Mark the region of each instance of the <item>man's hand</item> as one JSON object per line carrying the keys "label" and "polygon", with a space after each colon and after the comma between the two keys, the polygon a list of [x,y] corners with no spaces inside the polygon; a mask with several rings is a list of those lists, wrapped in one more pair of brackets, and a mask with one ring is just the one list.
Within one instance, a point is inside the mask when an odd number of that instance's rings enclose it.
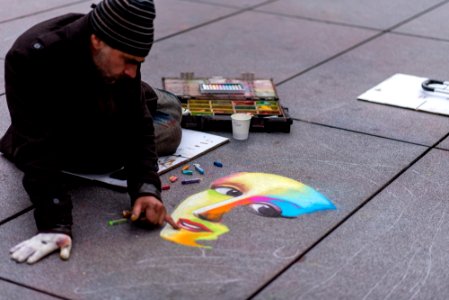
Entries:
{"label": "man's hand", "polygon": [[60,249],[60,255],[61,259],[65,260],[69,259],[72,243],[71,237],[65,234],[55,233],[40,233],[35,236],[29,239],[24,241],[10,249],[11,257],[14,260],[20,263],[27,261],[28,264],[32,264],[38,261],[42,258],[48,255],[58,249]]}
{"label": "man's hand", "polygon": [[165,207],[163,203],[156,198],[152,196],[142,196],[137,199],[134,205],[132,212],[131,220],[134,221],[138,220],[140,216],[143,216],[146,221],[150,223],[162,226],[166,222],[170,224],[174,229],[179,229],[179,227],[167,212]]}

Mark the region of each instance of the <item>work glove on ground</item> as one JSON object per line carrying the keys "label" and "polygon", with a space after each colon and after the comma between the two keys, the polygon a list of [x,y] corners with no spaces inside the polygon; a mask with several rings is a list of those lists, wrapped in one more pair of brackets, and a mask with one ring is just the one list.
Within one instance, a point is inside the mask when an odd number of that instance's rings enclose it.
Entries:
{"label": "work glove on ground", "polygon": [[50,254],[60,248],[60,255],[61,259],[65,260],[69,259],[72,243],[71,237],[69,235],[58,233],[40,233],[35,236],[29,239],[24,241],[10,249],[11,258],[17,262],[22,263],[26,261],[28,264],[32,264],[38,261],[42,258]]}

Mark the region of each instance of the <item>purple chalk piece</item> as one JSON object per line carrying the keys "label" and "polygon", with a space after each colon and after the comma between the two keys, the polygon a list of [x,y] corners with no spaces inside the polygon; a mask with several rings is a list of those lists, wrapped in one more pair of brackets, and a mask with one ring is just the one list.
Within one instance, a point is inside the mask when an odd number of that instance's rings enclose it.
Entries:
{"label": "purple chalk piece", "polygon": [[198,183],[202,180],[198,178],[194,178],[196,179],[182,180],[182,184],[189,184]]}

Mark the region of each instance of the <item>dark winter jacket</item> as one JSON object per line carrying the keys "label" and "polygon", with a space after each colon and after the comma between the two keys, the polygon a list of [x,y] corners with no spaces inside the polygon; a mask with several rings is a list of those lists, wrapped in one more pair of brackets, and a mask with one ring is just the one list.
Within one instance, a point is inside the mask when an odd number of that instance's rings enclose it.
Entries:
{"label": "dark winter jacket", "polygon": [[[70,233],[71,217],[71,201],[63,185],[61,170],[104,172],[124,165],[128,175],[128,189],[132,202],[140,195],[152,195],[160,199],[160,185],[154,139],[154,131],[151,113],[155,112],[157,96],[152,89],[141,89],[140,71],[136,79],[123,79],[111,85],[105,83],[92,60],[90,45],[91,30],[88,21],[89,15],[69,14],[37,24],[19,37],[6,56],[5,65],[5,77],[6,97],[11,117],[12,124],[0,142],[0,151],[17,164],[24,172],[23,184],[35,206],[35,217],[39,231],[62,232]],[[150,108],[146,103],[154,103]],[[152,98],[156,101],[144,101]]]}

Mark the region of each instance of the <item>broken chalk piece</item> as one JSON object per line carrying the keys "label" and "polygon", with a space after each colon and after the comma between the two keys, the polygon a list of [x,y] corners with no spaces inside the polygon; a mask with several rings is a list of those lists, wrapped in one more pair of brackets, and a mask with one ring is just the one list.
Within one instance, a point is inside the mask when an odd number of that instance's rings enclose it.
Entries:
{"label": "broken chalk piece", "polygon": [[184,170],[183,169],[182,174],[189,175],[193,175],[193,171],[189,170]]}
{"label": "broken chalk piece", "polygon": [[219,167],[223,167],[223,164],[219,161],[214,161],[214,166]]}
{"label": "broken chalk piece", "polygon": [[194,166],[198,173],[199,172],[200,174],[204,174],[205,172],[203,168],[201,168],[200,164],[194,164]]}
{"label": "broken chalk piece", "polygon": [[195,179],[184,180],[183,179],[182,184],[189,184],[198,183],[202,180],[199,178],[195,178]]}
{"label": "broken chalk piece", "polygon": [[185,170],[188,170],[190,167],[190,165],[184,165],[182,168],[183,172]]}
{"label": "broken chalk piece", "polygon": [[169,179],[170,183],[171,181],[172,183],[177,181],[178,179],[178,177],[176,176],[170,176]]}
{"label": "broken chalk piece", "polygon": [[170,189],[170,185],[163,185],[162,188],[162,190],[169,190]]}
{"label": "broken chalk piece", "polygon": [[122,224],[127,222],[128,219],[126,218],[120,218],[122,219],[112,220],[108,221],[108,225],[111,226]]}
{"label": "broken chalk piece", "polygon": [[130,218],[132,214],[132,212],[128,210],[123,210],[122,212],[122,216],[125,218]]}

